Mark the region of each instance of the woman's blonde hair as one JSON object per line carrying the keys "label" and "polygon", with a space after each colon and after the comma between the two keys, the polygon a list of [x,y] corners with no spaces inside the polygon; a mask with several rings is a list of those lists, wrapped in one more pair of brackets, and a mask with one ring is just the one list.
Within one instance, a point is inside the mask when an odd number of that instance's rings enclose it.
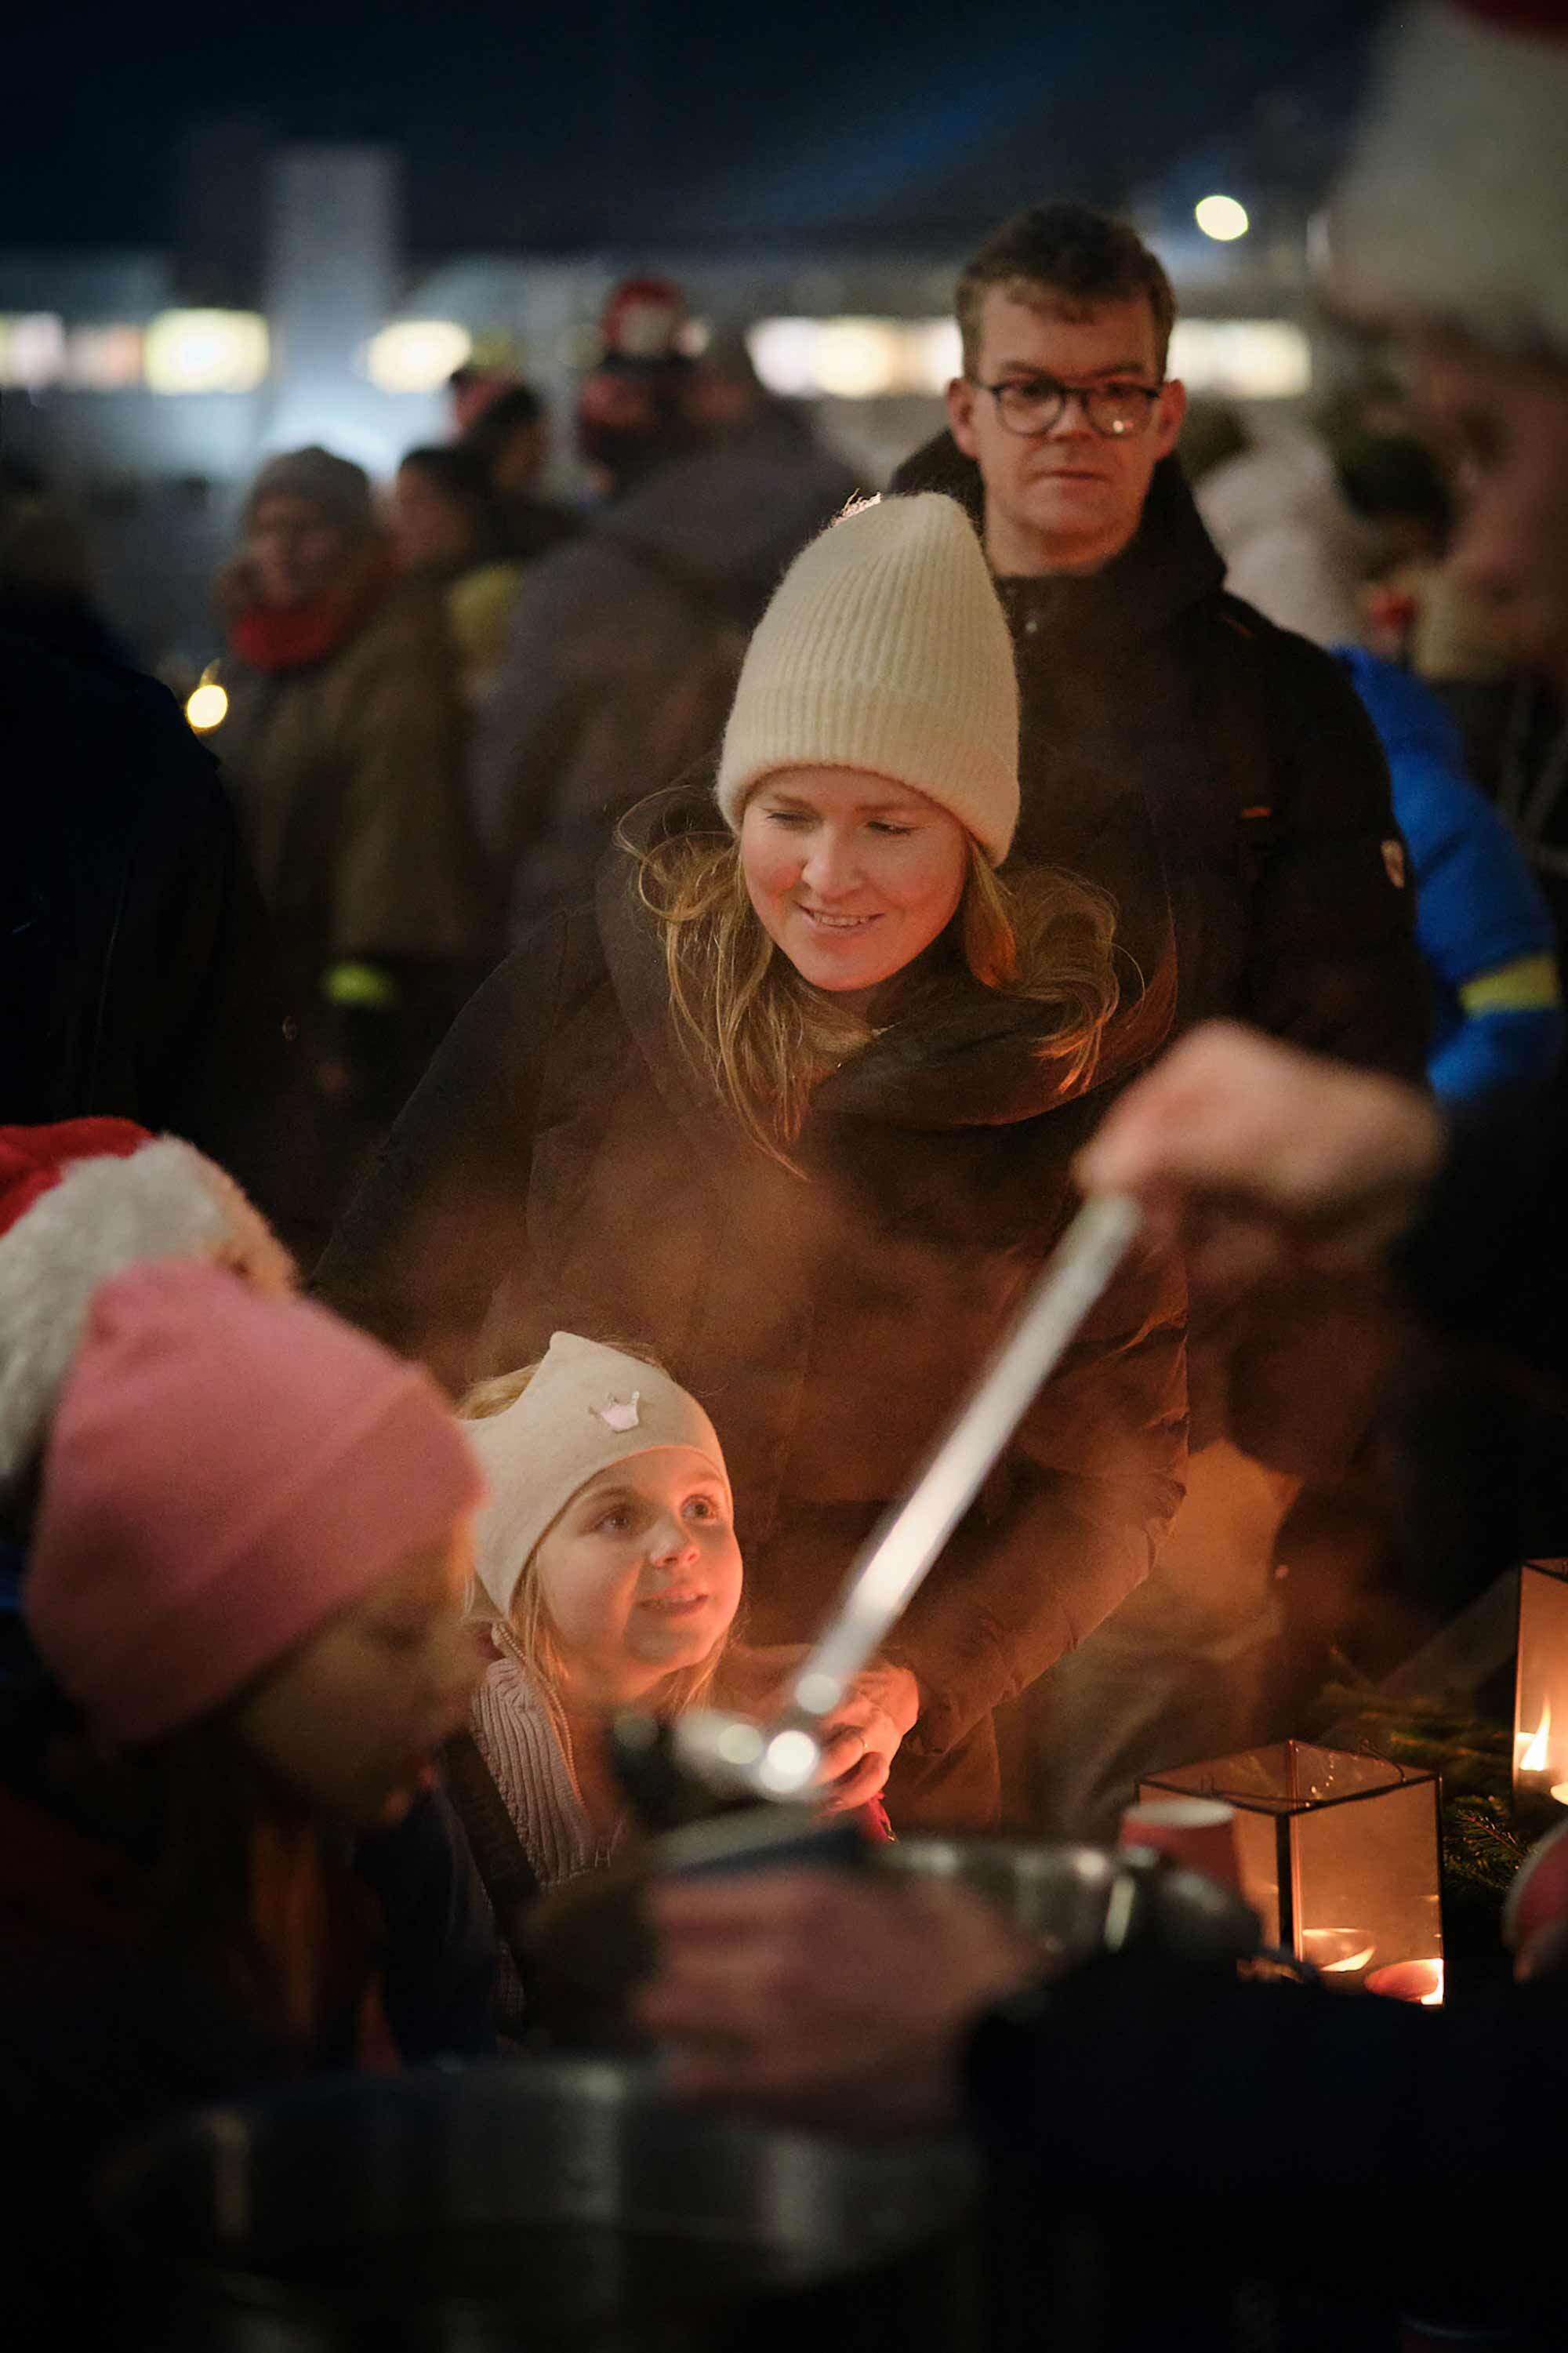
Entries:
{"label": "woman's blonde hair", "polygon": [[[521,1570],[510,1613],[504,1620],[518,1655],[543,1697],[563,1746],[570,1753],[563,1704],[565,1679],[564,1663],[537,1571],[539,1546],[535,1546]],[[651,1694],[647,1704],[677,1715],[702,1704],[708,1696],[731,1634],[731,1628],[706,1659],[690,1667],[673,1671]],[[500,1414],[525,1392],[540,1367],[541,1362],[474,1384],[456,1408],[458,1419],[477,1421]],[[470,1588],[468,1614],[473,1623],[494,1622],[497,1615],[476,1583]],[[622,1350],[663,1371],[644,1351]]]}
{"label": "woman's blonde hair", "polygon": [[[874,1035],[868,1021],[803,980],[763,928],[752,906],[734,837],[674,832],[642,845],[622,828],[619,843],[637,862],[637,893],[660,930],[673,1024],[689,1060],[756,1143],[786,1164],[817,1085]],[[1063,1098],[1078,1092],[1093,1070],[1120,996],[1112,955],[1117,908],[1108,892],[1060,869],[1040,865],[1005,880],[970,839],[965,884],[950,935],[969,973],[983,987],[1057,1014],[1035,1050],[1041,1063],[1056,1067]],[[935,976],[914,983],[916,994],[901,1013],[917,1011],[921,992],[942,986]]]}

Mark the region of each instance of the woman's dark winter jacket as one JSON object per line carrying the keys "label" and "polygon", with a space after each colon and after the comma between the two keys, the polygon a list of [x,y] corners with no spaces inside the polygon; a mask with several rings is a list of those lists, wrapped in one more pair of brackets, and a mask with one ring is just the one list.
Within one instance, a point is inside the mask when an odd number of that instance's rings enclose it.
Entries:
{"label": "woman's dark winter jacket", "polygon": [[[624,855],[602,873],[596,917],[550,923],[496,974],[457,1026],[324,1261],[318,1280],[331,1303],[404,1350],[424,1356],[450,1388],[536,1358],[560,1326],[649,1350],[710,1406],[727,1452],[747,1569],[747,1636],[764,1644],[812,1636],[859,1545],[910,1477],[984,1362],[1068,1213],[1070,1156],[1102,1107],[1098,1092],[1058,1108],[1034,1050],[1040,1015],[955,978],[951,1005],[906,1031],[895,1024],[820,1087],[797,1150],[804,1177],[747,1143],[693,1075],[671,1036],[662,955]],[[893,1649],[922,1685],[922,1719],[899,1761],[889,1803],[899,1820],[984,1821],[997,1802],[991,1711],[1078,1641],[1142,1578],[1180,1493],[1184,1404],[1181,1288],[1173,1270],[1145,1268],[1119,1282],[1022,1429],[900,1630]]]}
{"label": "woman's dark winter jacket", "polygon": [[[1384,846],[1398,843],[1385,763],[1367,714],[1333,659],[1224,591],[1225,569],[1173,457],[1157,467],[1137,534],[1099,574],[999,580],[1021,673],[1021,818],[1014,855],[1067,865],[1118,894],[1128,942],[1159,936],[1166,917],[1157,876],[1166,881],[1178,962],[1178,1029],[1222,1014],[1364,1066],[1417,1079],[1424,1071],[1428,1000],[1408,894]],[[979,525],[984,496],[979,471],[944,435],[909,460],[893,480],[896,491],[938,489],[962,500]]]}

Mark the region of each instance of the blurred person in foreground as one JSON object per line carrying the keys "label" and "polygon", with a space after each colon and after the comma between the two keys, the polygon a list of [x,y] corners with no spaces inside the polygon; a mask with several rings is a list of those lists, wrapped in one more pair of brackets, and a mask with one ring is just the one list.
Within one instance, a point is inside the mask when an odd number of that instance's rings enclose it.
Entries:
{"label": "blurred person in foreground", "polygon": [[470,775],[476,825],[507,898],[514,944],[545,919],[586,902],[617,820],[647,793],[679,780],[715,753],[748,637],[789,558],[854,492],[853,476],[812,444],[746,370],[728,377],[722,404],[706,363],[687,358],[679,340],[685,311],[657,281],[633,281],[613,298],[605,321],[606,352],[580,391],[579,442],[608,491],[587,531],[530,567],[514,610],[507,646],[479,726]]}
{"label": "blurred person in foreground", "polygon": [[[1548,2143],[1568,2103],[1568,1939],[1562,1916],[1539,1925],[1519,1957],[1517,1990],[1437,2011],[1215,1982],[1111,1960],[1042,1993],[1019,1992],[1026,1968],[977,1905],[913,1907],[892,1894],[824,1876],[782,1875],[658,1890],[664,1966],[643,2015],[674,2047],[675,2079],[689,2096],[858,2125],[908,2125],[965,2109],[1016,2165],[1038,2168],[1043,2189],[1110,2216],[1149,2200],[1203,2237],[1216,2212],[1251,2269],[1465,2320],[1514,2320],[1542,2348],[1562,2343],[1558,2171]],[[1457,558],[1490,582],[1549,674],[1568,681],[1568,187],[1561,132],[1568,112],[1568,48],[1562,29],[1505,24],[1451,6],[1425,9],[1397,49],[1336,213],[1341,285],[1405,327],[1424,406],[1469,449]],[[1224,1025],[1188,1038],[1120,1102],[1079,1166],[1089,1187],[1133,1191],[1163,1228],[1184,1234],[1195,1282],[1234,1290],[1278,1261],[1361,1270],[1393,1248],[1414,1302],[1442,1330],[1502,1341],[1563,1396],[1568,1357],[1568,1263],[1560,1219],[1568,1150],[1524,1108],[1452,1125],[1415,1091]],[[1507,164],[1485,186],[1455,164],[1479,146]],[[1508,2248],[1472,2224],[1494,2207],[1507,2183]]]}
{"label": "blurred person in foreground", "polygon": [[503,526],[503,553],[513,561],[529,562],[577,534],[583,518],[572,508],[542,496],[540,488],[551,454],[550,416],[541,396],[529,384],[508,383],[465,427],[456,448],[482,470],[489,498]]}
{"label": "blurred person in foreground", "polygon": [[404,456],[392,484],[388,526],[398,566],[405,574],[438,588],[462,666],[465,692],[471,701],[482,692],[499,659],[522,575],[522,564],[510,555],[507,522],[491,494],[486,470],[474,454],[461,444],[418,447]]}
{"label": "blurred person in foreground", "polygon": [[426,1798],[438,1746],[461,1723],[478,1669],[460,1616],[482,1478],[428,1380],[317,1308],[262,1293],[222,1268],[179,1258],[130,1266],[96,1289],[50,1418],[20,1609],[26,1641],[0,1690],[0,2081],[26,2160],[8,2190],[7,2324],[28,2344],[108,2284],[92,2239],[85,2184],[109,2139],[199,2100],[239,2095],[310,2074],[486,2048],[492,1945],[477,1912],[464,1941],[409,1922],[395,1953],[355,1843],[394,1841]]}
{"label": "blurred person in foreground", "polygon": [[322,1208],[329,1215],[371,1142],[384,1131],[490,955],[494,929],[468,829],[461,782],[467,732],[458,659],[436,592],[422,583],[398,580],[360,467],[312,447],[273,459],[260,471],[245,502],[241,550],[224,585],[230,649],[222,667],[228,714],[208,739],[223,762],[274,923],[323,1117]]}
{"label": "blurred person in foreground", "polygon": [[[964,502],[979,526],[1013,634],[1020,674],[1022,810],[1016,854],[1058,862],[1110,892],[1118,905],[1118,949],[1147,977],[1174,948],[1177,1032],[1217,1013],[1250,1019],[1277,1035],[1414,1080],[1425,1065],[1426,993],[1384,755],[1352,687],[1327,655],[1234,596],[1174,454],[1186,393],[1166,372],[1175,300],[1164,269],[1130,227],[1076,202],[1038,206],[1003,226],[962,271],[956,294],[964,372],[948,388],[949,431],[899,470],[895,489],[943,489]],[[1112,1821],[1139,1771],[1259,1738],[1279,1630],[1273,1545],[1302,1478],[1335,1475],[1358,1445],[1392,1341],[1375,1315],[1331,1332],[1321,1312],[1283,1298],[1255,1316],[1194,1322],[1191,1335],[1192,1446],[1187,1498],[1152,1579],[1023,1701],[1005,1727],[1012,1810],[1033,1828],[1074,1831]],[[1333,1361],[1331,1382],[1306,1366]]]}

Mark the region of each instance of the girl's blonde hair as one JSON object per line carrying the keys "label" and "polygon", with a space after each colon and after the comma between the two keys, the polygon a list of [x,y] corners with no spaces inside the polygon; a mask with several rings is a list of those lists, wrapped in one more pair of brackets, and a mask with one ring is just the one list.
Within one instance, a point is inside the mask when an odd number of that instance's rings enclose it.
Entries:
{"label": "girl's blonde hair", "polygon": [[[817,1085],[874,1035],[868,1021],[802,979],[765,931],[751,903],[735,838],[674,832],[643,845],[622,828],[619,843],[637,862],[637,893],[660,930],[673,1024],[690,1061],[757,1144],[787,1165]],[[1113,958],[1116,908],[1108,892],[1062,870],[1041,865],[1004,880],[971,839],[965,885],[951,935],[971,976],[984,987],[1057,1015],[1035,1050],[1041,1062],[1055,1068],[1063,1099],[1078,1092],[1093,1071],[1120,995]],[[921,990],[942,988],[940,976],[915,982],[909,1011],[917,1009]]]}
{"label": "girl's blonde hair", "polygon": [[[539,1546],[535,1546],[522,1567],[506,1622],[518,1654],[546,1702],[558,1736],[570,1754],[563,1705],[565,1679],[564,1663],[537,1572]],[[649,1704],[677,1715],[702,1704],[708,1696],[732,1632],[730,1629],[706,1659],[690,1667],[673,1671],[650,1694]],[[458,1419],[478,1421],[500,1414],[527,1390],[542,1359],[522,1368],[474,1384],[456,1408]],[[470,1588],[467,1615],[473,1623],[494,1622],[496,1614],[476,1582]],[[665,1370],[643,1351],[623,1350],[658,1371]]]}

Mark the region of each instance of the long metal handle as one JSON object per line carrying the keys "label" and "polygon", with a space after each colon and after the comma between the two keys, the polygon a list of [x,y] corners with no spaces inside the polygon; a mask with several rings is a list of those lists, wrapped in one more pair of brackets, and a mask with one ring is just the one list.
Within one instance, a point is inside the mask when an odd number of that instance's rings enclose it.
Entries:
{"label": "long metal handle", "polygon": [[840,1703],[847,1685],[899,1620],[1028,1408],[1113,1276],[1139,1230],[1142,1212],[1129,1197],[1108,1195],[1089,1201],[1079,1211],[1043,1269],[1028,1302],[980,1384],[952,1422],[909,1496],[890,1512],[847,1577],[834,1615],[798,1672],[791,1692],[788,1715],[795,1723],[822,1720]]}

